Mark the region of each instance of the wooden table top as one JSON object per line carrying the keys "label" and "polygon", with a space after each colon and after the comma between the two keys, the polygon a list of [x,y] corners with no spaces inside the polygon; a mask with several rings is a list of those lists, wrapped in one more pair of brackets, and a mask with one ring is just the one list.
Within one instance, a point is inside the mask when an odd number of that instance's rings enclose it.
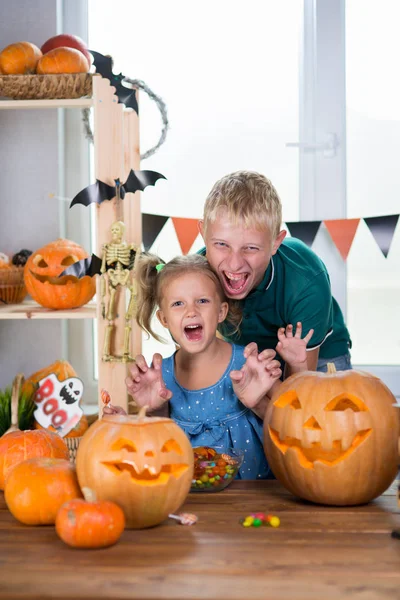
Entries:
{"label": "wooden table top", "polygon": [[[223,492],[211,494],[190,494],[182,510],[197,514],[199,522],[193,527],[183,526],[172,520],[148,530],[126,530],[116,546],[100,550],[78,550],[67,547],[56,535],[54,527],[28,527],[18,523],[6,509],[3,496],[0,491],[0,598],[31,599],[53,598],[58,600],[74,598],[90,599],[111,598],[171,599],[312,600],[375,600],[400,598],[400,541],[391,537],[392,530],[400,527],[400,513],[395,495],[382,496],[369,505],[351,508],[322,507],[296,500],[275,481],[236,481]],[[281,527],[245,528],[239,524],[240,518],[257,511],[279,515]]]}

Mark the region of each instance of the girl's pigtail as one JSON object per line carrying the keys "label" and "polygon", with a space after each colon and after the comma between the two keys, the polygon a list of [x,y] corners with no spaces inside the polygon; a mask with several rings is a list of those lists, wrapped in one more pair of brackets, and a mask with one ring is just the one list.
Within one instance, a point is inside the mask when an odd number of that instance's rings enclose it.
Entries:
{"label": "girl's pigtail", "polygon": [[138,325],[150,335],[159,341],[163,341],[161,337],[152,330],[151,323],[154,314],[157,307],[157,292],[159,284],[160,272],[156,267],[162,263],[161,259],[155,255],[148,253],[142,253],[137,255],[135,263],[135,275],[137,286],[137,296],[136,319]]}

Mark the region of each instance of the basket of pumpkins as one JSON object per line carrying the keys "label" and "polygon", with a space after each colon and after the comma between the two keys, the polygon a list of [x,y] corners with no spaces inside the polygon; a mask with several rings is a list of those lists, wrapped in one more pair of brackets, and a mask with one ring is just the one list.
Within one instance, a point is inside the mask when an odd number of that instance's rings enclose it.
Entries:
{"label": "basket of pumpkins", "polygon": [[89,72],[91,65],[91,56],[84,41],[77,36],[66,34],[61,34],[48,39],[40,48],[34,44],[26,41],[13,43],[4,48],[0,53],[0,96],[15,99],[71,99],[92,95],[92,76]]}

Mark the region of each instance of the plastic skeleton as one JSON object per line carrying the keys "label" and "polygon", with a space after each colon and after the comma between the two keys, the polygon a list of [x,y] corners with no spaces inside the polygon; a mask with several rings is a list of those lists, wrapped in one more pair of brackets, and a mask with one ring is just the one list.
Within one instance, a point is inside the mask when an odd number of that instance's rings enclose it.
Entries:
{"label": "plastic skeleton", "polygon": [[[133,267],[133,260],[136,253],[136,247],[132,244],[128,244],[123,240],[125,229],[125,224],[121,221],[117,221],[112,224],[111,229],[111,242],[103,245],[102,263],[100,271],[101,273],[101,300],[102,314],[103,318],[108,320],[108,325],[105,332],[103,351],[103,361],[126,362],[131,362],[133,359],[130,354],[130,347],[131,320],[133,316],[135,299],[134,286],[131,275]],[[114,321],[116,317],[116,297],[118,288],[128,288],[130,293],[129,302],[125,315],[124,345],[122,357],[111,354],[111,339],[114,328],[115,328]],[[105,304],[106,290],[106,279],[108,283],[109,299],[107,309]]]}

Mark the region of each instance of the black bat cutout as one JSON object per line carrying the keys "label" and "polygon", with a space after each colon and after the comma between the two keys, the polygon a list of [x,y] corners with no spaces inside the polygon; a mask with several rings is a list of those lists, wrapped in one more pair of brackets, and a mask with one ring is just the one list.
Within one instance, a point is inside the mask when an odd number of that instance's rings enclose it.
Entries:
{"label": "black bat cutout", "polygon": [[[74,263],[65,269],[58,277],[60,278],[67,275],[74,276],[79,279],[88,276],[92,277],[96,275],[101,275],[101,271],[102,259],[93,253],[92,256],[81,260]],[[130,252],[130,260],[128,268],[130,270],[132,269],[134,264],[136,253],[133,249]],[[107,265],[106,263],[106,270],[113,268],[113,264]]]}
{"label": "black bat cutout", "polygon": [[85,188],[75,196],[70,205],[70,208],[76,204],[80,204],[87,206],[92,203],[100,204],[105,200],[112,200],[115,196],[124,199],[126,192],[130,192],[134,193],[139,190],[142,191],[149,185],[154,185],[160,179],[165,179],[167,178],[158,172],[147,170],[137,171],[131,170],[125,183],[121,184],[119,179],[115,180],[116,186],[109,185],[99,180]]}
{"label": "black bat cutout", "polygon": [[89,52],[94,56],[93,64],[96,68],[96,72],[100,74],[105,78],[109,79],[111,85],[115,87],[119,103],[123,103],[128,108],[132,108],[138,115],[138,106],[135,89],[125,87],[122,83],[125,78],[121,73],[117,75],[113,73],[112,69],[113,67],[113,61],[111,56],[105,56],[95,51],[89,50]]}

